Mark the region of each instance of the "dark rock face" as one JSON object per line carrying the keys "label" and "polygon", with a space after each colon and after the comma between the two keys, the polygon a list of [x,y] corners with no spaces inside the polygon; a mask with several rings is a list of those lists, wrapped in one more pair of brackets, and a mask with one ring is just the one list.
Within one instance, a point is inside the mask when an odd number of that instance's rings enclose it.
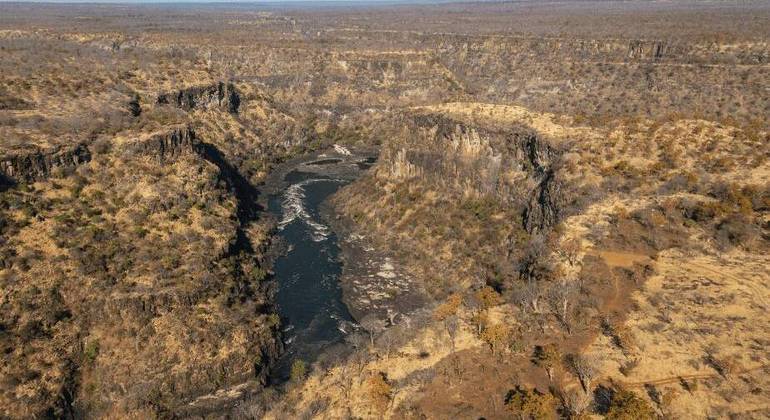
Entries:
{"label": "dark rock face", "polygon": [[241,102],[240,96],[235,87],[232,83],[220,82],[212,85],[193,87],[180,90],[173,92],[160,94],[157,99],[157,104],[169,104],[189,111],[198,108],[220,107],[233,114],[237,113]]}
{"label": "dark rock face", "polygon": [[153,157],[157,159],[161,162],[174,159],[186,153],[199,151],[200,143],[196,137],[194,130],[189,126],[181,125],[172,128],[165,132],[155,134],[144,140],[134,143],[129,147],[129,151],[134,154]]}
{"label": "dark rock face", "polygon": [[129,111],[133,117],[137,117],[140,116],[142,111],[138,95],[135,95],[129,102],[127,106]]}
{"label": "dark rock face", "polygon": [[523,214],[524,227],[529,233],[547,229],[557,224],[560,219],[560,214],[558,202],[560,194],[560,186],[551,164],[559,157],[557,151],[541,138],[533,135],[527,137],[520,144],[525,153],[527,164],[533,168],[533,176],[539,180],[537,187],[533,190]]}
{"label": "dark rock face", "polygon": [[542,176],[546,174],[550,169],[551,164],[557,156],[556,152],[547,142],[535,135],[526,135],[520,143],[520,147],[525,153],[528,164],[533,168],[535,173]]}
{"label": "dark rock face", "polygon": [[[235,88],[232,84],[228,83],[225,87],[223,98],[227,107],[228,112],[233,114],[237,113],[241,102],[239,94]],[[222,83],[218,84],[221,88]]]}
{"label": "dark rock face", "polygon": [[54,169],[62,168],[63,169],[75,167],[91,160],[91,153],[85,144],[79,144],[73,147],[58,147],[48,151],[38,150],[33,152],[13,154],[7,155],[0,157],[0,173],[7,182],[12,180],[16,181],[31,182],[48,178]]}
{"label": "dark rock face", "polygon": [[[433,128],[437,138],[450,138],[457,133],[476,132],[480,136],[490,140],[492,147],[510,157],[508,164],[519,165],[528,172],[529,177],[537,184],[529,193],[522,214],[523,227],[530,233],[544,231],[556,225],[562,219],[562,187],[553,165],[560,159],[561,152],[548,141],[530,129],[523,126],[494,130],[490,130],[456,121],[441,115],[428,114],[415,117],[414,120],[417,125],[424,128]],[[437,160],[438,156],[417,156],[417,153],[412,152],[407,155],[411,163]]]}
{"label": "dark rock face", "polygon": [[557,224],[561,219],[560,209],[558,202],[560,194],[560,187],[553,170],[548,170],[530,197],[528,204],[524,211],[523,218],[525,228],[529,233],[545,230]]}

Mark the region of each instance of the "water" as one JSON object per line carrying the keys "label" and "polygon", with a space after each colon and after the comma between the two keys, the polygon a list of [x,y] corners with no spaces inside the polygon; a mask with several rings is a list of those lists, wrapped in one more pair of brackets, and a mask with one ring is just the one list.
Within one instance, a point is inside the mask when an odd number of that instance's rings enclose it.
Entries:
{"label": "water", "polygon": [[299,358],[310,364],[324,349],[339,342],[356,327],[342,299],[342,293],[338,280],[342,270],[336,236],[329,226],[320,217],[319,206],[328,197],[349,181],[321,176],[317,174],[293,171],[284,178],[289,184],[282,194],[272,197],[269,203],[269,210],[279,218],[278,234],[288,246],[288,252],[274,263],[274,270],[278,283],[276,299],[283,326],[286,351],[275,370],[279,380],[286,380],[291,364]]}

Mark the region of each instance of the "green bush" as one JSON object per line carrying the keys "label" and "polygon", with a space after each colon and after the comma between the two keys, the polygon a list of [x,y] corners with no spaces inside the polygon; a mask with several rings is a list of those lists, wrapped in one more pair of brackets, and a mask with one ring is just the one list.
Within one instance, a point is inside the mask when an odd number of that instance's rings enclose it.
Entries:
{"label": "green bush", "polygon": [[298,382],[302,380],[305,376],[307,372],[307,368],[306,363],[302,360],[298,359],[293,362],[291,367],[290,374],[290,380],[293,382]]}
{"label": "green bush", "polygon": [[94,362],[99,353],[100,346],[98,340],[90,341],[85,347],[84,352],[85,359],[90,362]]}

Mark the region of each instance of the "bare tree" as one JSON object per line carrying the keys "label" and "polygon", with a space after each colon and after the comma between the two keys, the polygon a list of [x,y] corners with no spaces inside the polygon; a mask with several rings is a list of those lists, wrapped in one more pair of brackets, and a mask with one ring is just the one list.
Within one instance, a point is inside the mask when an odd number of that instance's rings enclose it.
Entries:
{"label": "bare tree", "polygon": [[362,375],[365,368],[369,360],[369,355],[363,351],[359,350],[352,353],[348,358],[348,362],[355,372],[357,372],[356,376],[360,377]]}
{"label": "bare tree", "polygon": [[392,326],[397,325],[395,321],[399,314],[398,312],[391,310],[393,309],[388,308],[387,311],[387,324],[388,326]]}
{"label": "bare tree", "polygon": [[354,383],[353,379],[359,371],[358,364],[358,360],[351,357],[349,361],[345,363],[340,364],[340,374],[335,384],[340,387],[346,399],[349,399],[350,393]]}
{"label": "bare tree", "polygon": [[579,238],[572,238],[563,242],[557,251],[561,257],[562,257],[573,267],[578,264],[581,248],[581,244]]}
{"label": "bare tree", "polygon": [[455,340],[459,327],[459,321],[457,315],[452,315],[444,319],[443,323],[448,335],[450,339],[451,351],[454,352],[455,350]]}
{"label": "bare tree", "polygon": [[566,391],[561,394],[562,402],[570,418],[581,418],[580,416],[586,412],[591,403],[591,397],[588,393],[582,392],[574,388]]}
{"label": "bare tree", "polygon": [[541,291],[536,281],[530,280],[524,289],[524,299],[528,306],[530,306],[534,313],[538,314],[541,313],[540,301],[541,297]]}
{"label": "bare tree", "polygon": [[574,354],[569,356],[568,357],[568,361],[574,372],[580,381],[584,391],[587,393],[590,391],[593,379],[595,379],[599,372],[597,359],[593,356],[582,355],[578,354]]}
{"label": "bare tree", "polygon": [[564,279],[558,287],[551,288],[549,295],[550,302],[555,311],[557,317],[567,330],[568,333],[571,334],[572,321],[570,315],[570,303],[574,301],[578,290],[577,286],[574,282]]}
{"label": "bare tree", "polygon": [[386,359],[389,358],[392,352],[404,344],[407,338],[407,331],[403,323],[389,328],[380,335],[377,340],[377,346],[385,352]]}
{"label": "bare tree", "polygon": [[370,340],[370,344],[373,348],[374,344],[374,337],[385,329],[385,322],[377,317],[375,314],[370,314],[361,319],[360,325],[368,332]]}
{"label": "bare tree", "polygon": [[365,341],[369,341],[363,333],[357,331],[345,337],[345,341],[347,341],[353,348],[358,349],[365,347]]}

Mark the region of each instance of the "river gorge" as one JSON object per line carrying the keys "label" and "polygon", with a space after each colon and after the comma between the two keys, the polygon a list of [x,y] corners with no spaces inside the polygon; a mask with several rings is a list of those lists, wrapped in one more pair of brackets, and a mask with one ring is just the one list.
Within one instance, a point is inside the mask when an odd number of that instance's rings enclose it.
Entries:
{"label": "river gorge", "polygon": [[343,300],[343,295],[339,280],[342,273],[341,253],[337,235],[327,220],[329,212],[322,212],[322,207],[326,200],[340,188],[356,179],[373,164],[374,158],[367,155],[353,155],[346,149],[339,147],[330,153],[333,157],[322,154],[286,164],[283,170],[278,170],[268,195],[268,210],[277,220],[277,245],[281,250],[273,265],[274,277],[278,286],[275,299],[282,322],[282,333],[285,351],[274,370],[274,380],[279,382],[288,379],[292,363],[300,359],[307,364],[312,363],[322,353],[330,348],[343,342],[345,336],[360,328],[355,322]]}

